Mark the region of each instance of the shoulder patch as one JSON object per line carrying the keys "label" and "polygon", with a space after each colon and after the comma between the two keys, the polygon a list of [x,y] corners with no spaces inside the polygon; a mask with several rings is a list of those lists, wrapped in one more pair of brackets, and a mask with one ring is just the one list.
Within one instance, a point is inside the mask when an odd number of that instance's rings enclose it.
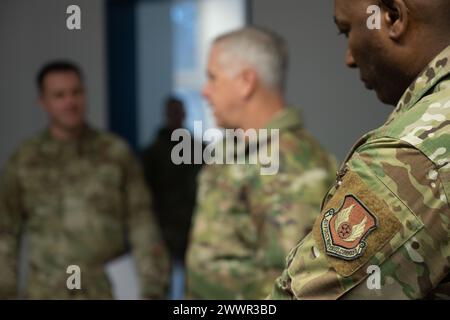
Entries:
{"label": "shoulder patch", "polygon": [[391,240],[402,228],[402,224],[386,203],[370,189],[356,173],[349,171],[345,176],[341,186],[327,204],[321,216],[316,221],[313,231],[314,238],[320,249],[327,255],[327,259],[336,272],[345,277],[350,276],[365,264]]}
{"label": "shoulder patch", "polygon": [[325,250],[328,255],[347,260],[353,260],[361,256],[365,250],[366,246],[366,239],[369,234],[378,227],[378,222],[376,217],[353,195],[346,195],[342,206],[337,211],[333,208],[329,209],[324,215],[321,224],[321,232],[325,246]]}

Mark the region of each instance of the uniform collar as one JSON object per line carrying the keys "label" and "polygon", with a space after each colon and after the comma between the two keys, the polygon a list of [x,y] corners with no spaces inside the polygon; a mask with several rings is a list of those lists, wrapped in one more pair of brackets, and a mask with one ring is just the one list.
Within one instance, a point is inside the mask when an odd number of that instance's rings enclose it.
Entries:
{"label": "uniform collar", "polygon": [[269,122],[266,126],[265,129],[285,129],[293,127],[302,127],[303,125],[301,116],[299,111],[298,111],[292,107],[287,107],[277,113]]}
{"label": "uniform collar", "polygon": [[[268,139],[263,141],[260,140],[259,131],[260,130],[256,129],[257,133],[256,140],[245,141],[245,148],[238,150],[233,148],[234,155],[239,155],[243,153],[248,154],[249,150],[248,148],[250,143],[256,144],[260,147],[265,144],[270,143],[271,134],[271,130],[276,129],[280,130],[280,134],[285,130],[293,128],[302,128],[302,121],[299,110],[298,111],[292,107],[285,107],[274,115],[274,117],[267,123],[265,127],[260,129],[268,130],[267,135],[263,135]],[[227,132],[226,130],[224,137],[221,141],[223,149],[225,154],[227,153],[226,146]]]}
{"label": "uniform collar", "polygon": [[87,151],[92,142],[95,132],[89,125],[85,125],[78,139],[71,141],[63,141],[56,139],[52,136],[49,128],[46,128],[41,134],[41,151],[45,154],[50,156],[61,155],[75,156],[80,155]]}
{"label": "uniform collar", "polygon": [[446,77],[450,75],[450,46],[446,47],[440,54],[433,59],[408,88],[403,95],[389,120],[408,110],[413,106],[428,92]]}
{"label": "uniform collar", "polygon": [[[439,54],[439,55],[435,57],[419,75],[413,83],[411,84],[403,95],[394,111],[383,126],[384,127],[388,126],[392,121],[415,105],[418,101],[441,81],[450,75],[450,45]],[[340,172],[345,171],[347,161],[349,160],[355,151],[369,139],[373,135],[380,129],[376,129],[368,133],[358,140],[347,155],[341,167]]]}

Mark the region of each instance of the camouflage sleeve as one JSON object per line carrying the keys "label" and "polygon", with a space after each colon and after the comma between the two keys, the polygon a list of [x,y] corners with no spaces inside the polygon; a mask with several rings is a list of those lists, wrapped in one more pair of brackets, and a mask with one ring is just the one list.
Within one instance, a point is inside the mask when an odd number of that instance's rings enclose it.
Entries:
{"label": "camouflage sleeve", "polygon": [[438,166],[420,151],[406,143],[390,138],[380,138],[361,147],[348,162],[345,174],[327,198],[320,217],[316,221],[312,232],[292,250],[286,261],[286,268],[276,282],[269,298],[274,299],[415,299],[429,297],[431,293],[436,297],[443,297],[444,291],[440,291],[439,284],[449,275],[450,251],[448,240],[450,232],[450,210],[448,199],[450,189],[448,164]]}
{"label": "camouflage sleeve", "polygon": [[0,264],[2,267],[2,271],[0,274],[0,299],[10,299],[17,298],[17,266],[19,245],[20,233],[23,221],[23,213],[21,205],[21,200],[19,184],[16,167],[11,160],[7,165],[3,173],[0,178]]}
{"label": "camouflage sleeve", "polygon": [[138,273],[141,278],[141,285],[142,297],[150,299],[164,299],[167,290],[170,271],[168,255],[151,209],[151,203],[150,196],[145,183],[140,165],[130,153],[128,161],[126,161],[126,176],[125,195],[127,203],[127,220],[129,239],[136,262]]}

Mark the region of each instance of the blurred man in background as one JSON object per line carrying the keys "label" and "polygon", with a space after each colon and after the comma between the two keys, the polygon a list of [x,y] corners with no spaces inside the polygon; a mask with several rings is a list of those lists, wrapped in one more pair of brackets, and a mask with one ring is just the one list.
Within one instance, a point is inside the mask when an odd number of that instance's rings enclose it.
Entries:
{"label": "blurred man in background", "polygon": [[[335,172],[334,162],[312,137],[304,129],[299,114],[292,108],[287,108],[283,95],[283,91],[288,61],[288,55],[284,40],[274,33],[253,27],[249,27],[223,35],[215,40],[210,53],[208,67],[208,78],[203,93],[211,105],[217,124],[225,129],[279,129],[279,141],[258,140],[258,147],[277,145],[275,150],[279,150],[279,171],[272,175],[261,175],[262,164],[218,164],[206,165],[200,175],[198,201],[187,259],[187,293],[189,298],[200,299],[252,299],[264,297],[270,292],[271,284],[284,265],[284,256],[293,245],[309,232],[316,217],[323,193],[328,189]],[[251,148],[235,152],[236,157],[242,156],[241,152],[253,157]]]}
{"label": "blurred man in background", "polygon": [[[359,68],[361,78],[369,89],[374,89],[381,101],[397,107],[383,126],[367,134],[357,142],[342,165],[337,181],[325,197],[322,211],[312,231],[289,255],[285,271],[276,282],[271,298],[296,299],[450,299],[450,291],[450,48],[450,0],[379,0],[335,0],[335,20],[339,31],[349,38],[345,64],[352,68]],[[372,30],[367,27],[367,8],[374,4],[380,5],[380,30]]]}
{"label": "blurred man in background", "polygon": [[[167,244],[173,263],[172,271],[183,270],[192,215],[195,204],[197,186],[196,179],[202,164],[196,164],[192,160],[190,164],[182,164],[176,165],[171,159],[172,150],[179,142],[171,140],[172,134],[175,130],[183,128],[185,117],[185,109],[182,101],[174,97],[168,97],[165,104],[165,115],[166,123],[164,127],[160,129],[157,137],[153,144],[143,151],[142,158],[145,176],[151,191],[153,200],[153,207],[164,239]],[[173,287],[175,297],[182,298],[182,281],[180,291]],[[191,150],[195,149],[194,144],[200,144],[200,150],[202,150],[201,142],[191,138]]]}
{"label": "blurred man in background", "polygon": [[[0,298],[17,298],[17,268],[20,233],[27,231],[29,240],[28,271],[25,298],[38,299],[107,299],[112,298],[111,285],[104,271],[105,264],[125,252],[128,240],[133,252],[141,281],[141,289],[143,298],[164,298],[169,274],[167,256],[150,208],[150,199],[140,167],[125,142],[112,134],[100,132],[90,127],[85,121],[85,92],[80,69],[75,65],[65,61],[50,63],[42,68],[37,77],[40,104],[48,115],[49,124],[47,129],[22,144],[9,160],[0,180],[0,262],[2,269],[0,276]],[[80,268],[79,288],[69,287],[67,268],[74,265]]]}

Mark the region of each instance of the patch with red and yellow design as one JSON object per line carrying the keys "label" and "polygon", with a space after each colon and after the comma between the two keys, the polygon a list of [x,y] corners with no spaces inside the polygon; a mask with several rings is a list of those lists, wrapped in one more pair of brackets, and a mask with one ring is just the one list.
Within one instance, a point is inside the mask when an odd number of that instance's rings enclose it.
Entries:
{"label": "patch with red and yellow design", "polygon": [[365,180],[370,183],[370,188],[358,174],[350,170],[343,178],[342,183],[324,207],[323,214],[317,219],[313,229],[313,236],[320,251],[324,252],[330,265],[343,277],[351,276],[367,263],[378,251],[387,257],[392,251],[404,242],[399,235],[399,240],[389,243],[393,238],[403,227],[400,221],[393,212],[386,201],[394,201],[396,205],[401,206],[399,212],[416,224],[417,219],[411,211],[399,201],[395,201],[396,196],[374,175],[367,170],[364,173]]}
{"label": "patch with red and yellow design", "polygon": [[347,260],[353,260],[361,256],[366,246],[365,240],[370,233],[377,228],[377,220],[375,216],[371,214],[369,210],[353,195],[347,195],[341,207],[336,210],[332,208],[325,213],[321,223],[321,231],[325,246],[326,254]]}

